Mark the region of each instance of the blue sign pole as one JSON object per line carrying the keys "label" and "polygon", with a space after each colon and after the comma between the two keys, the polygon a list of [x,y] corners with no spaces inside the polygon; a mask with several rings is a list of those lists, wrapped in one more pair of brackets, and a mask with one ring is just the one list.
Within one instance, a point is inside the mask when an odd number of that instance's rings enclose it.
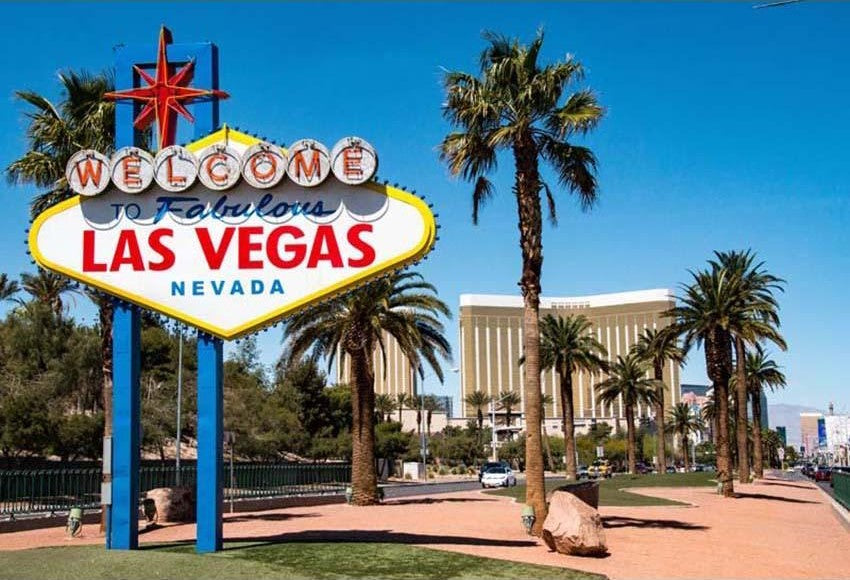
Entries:
{"label": "blue sign pole", "polygon": [[[137,306],[116,300],[113,318],[113,380],[112,503],[107,523],[107,549],[134,549],[138,548],[140,419],[140,312]],[[199,342],[199,402],[198,517],[198,551],[214,551],[221,548],[221,537],[222,385],[222,344],[220,340],[207,337]],[[212,43],[169,44],[168,57],[174,63],[194,61],[194,78],[200,87],[218,88],[218,50]],[[133,69],[134,64],[149,70],[156,63],[157,47],[152,45],[143,47],[116,47],[116,87],[120,89],[136,87],[140,84]],[[142,144],[133,123],[137,108],[132,102],[116,102],[115,148]],[[194,135],[196,139],[211,133],[219,124],[218,99],[212,98],[187,105],[195,118]],[[218,499],[208,501],[207,496]]]}
{"label": "blue sign pole", "polygon": [[222,549],[222,509],[223,501],[222,484],[223,436],[223,383],[222,344],[221,340],[199,332],[197,349],[198,359],[197,403],[198,417],[197,496],[197,528],[196,551],[201,552],[214,552]]}

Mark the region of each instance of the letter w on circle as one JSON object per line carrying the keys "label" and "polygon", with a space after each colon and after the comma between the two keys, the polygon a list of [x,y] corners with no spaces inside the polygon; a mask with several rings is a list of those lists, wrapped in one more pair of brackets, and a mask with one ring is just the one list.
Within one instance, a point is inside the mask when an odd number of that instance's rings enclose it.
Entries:
{"label": "letter w on circle", "polygon": [[[103,164],[98,160],[93,160],[88,157],[85,161],[81,161],[76,164],[76,169],[78,177],[82,186],[88,186],[90,178],[94,180],[95,185],[99,185],[101,180],[101,175]],[[84,168],[80,169],[82,165]]]}

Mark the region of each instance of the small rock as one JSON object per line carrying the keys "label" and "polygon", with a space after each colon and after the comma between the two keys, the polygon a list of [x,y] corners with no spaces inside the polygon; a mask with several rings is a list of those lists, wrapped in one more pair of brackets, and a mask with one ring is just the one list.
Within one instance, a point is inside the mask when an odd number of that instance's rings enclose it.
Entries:
{"label": "small rock", "polygon": [[195,503],[193,489],[186,487],[175,487],[173,488],[158,488],[150,490],[146,493],[146,497],[154,500],[156,506],[157,514],[156,523],[181,522],[191,522],[195,520]]}
{"label": "small rock", "polygon": [[549,548],[562,554],[599,557],[607,554],[607,546],[602,521],[598,511],[574,495],[568,492],[556,491],[551,497],[548,514],[544,523],[542,536]]}

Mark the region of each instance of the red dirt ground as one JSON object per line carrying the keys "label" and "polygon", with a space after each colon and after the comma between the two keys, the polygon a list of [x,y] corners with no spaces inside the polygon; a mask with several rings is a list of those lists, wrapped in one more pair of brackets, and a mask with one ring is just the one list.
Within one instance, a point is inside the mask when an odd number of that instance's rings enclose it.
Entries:
{"label": "red dirt ground", "polygon": [[[716,495],[713,488],[640,488],[639,493],[687,502],[692,506],[603,507],[599,510],[605,521],[610,556],[603,559],[569,557],[550,552],[540,541],[525,535],[520,523],[521,506],[507,498],[483,494],[477,491],[391,500],[380,506],[361,508],[338,504],[243,514],[225,515],[224,534],[227,541],[273,540],[282,542],[317,539],[346,541],[353,539],[396,542],[508,560],[567,567],[608,575],[611,579],[644,578],[850,578],[850,535],[821,491],[809,483],[767,480],[755,484],[737,485],[738,499],[726,499]],[[85,527],[83,539],[66,540],[62,527],[0,534],[0,550],[21,549],[39,546],[101,543],[96,524]],[[194,524],[165,526],[140,534],[143,543],[194,539]]]}

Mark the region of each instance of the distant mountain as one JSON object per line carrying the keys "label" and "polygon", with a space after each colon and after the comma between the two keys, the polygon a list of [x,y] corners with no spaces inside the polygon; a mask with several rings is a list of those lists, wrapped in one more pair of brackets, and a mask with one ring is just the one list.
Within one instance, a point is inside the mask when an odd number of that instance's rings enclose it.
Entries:
{"label": "distant mountain", "polygon": [[800,421],[799,414],[806,412],[823,412],[822,410],[812,407],[799,405],[781,404],[768,404],[768,416],[770,429],[774,429],[778,426],[786,426],[787,444],[799,447],[801,443]]}

